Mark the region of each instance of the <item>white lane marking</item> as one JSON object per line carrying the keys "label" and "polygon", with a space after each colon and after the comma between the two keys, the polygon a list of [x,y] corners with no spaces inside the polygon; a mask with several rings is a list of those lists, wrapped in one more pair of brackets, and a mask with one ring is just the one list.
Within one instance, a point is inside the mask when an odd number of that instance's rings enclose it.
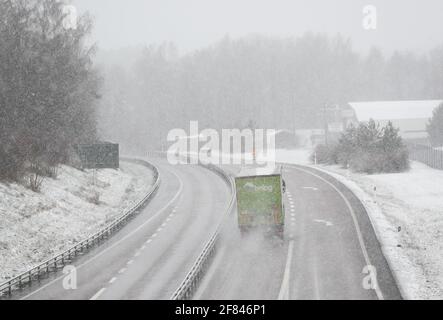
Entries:
{"label": "white lane marking", "polygon": [[100,297],[98,296],[101,296],[106,289],[107,288],[103,288],[99,290],[94,296],[89,299],[92,300],[96,300]]}
{"label": "white lane marking", "polygon": [[110,279],[109,283],[111,284],[115,282],[117,279],[116,277],[112,277],[114,278]]}
{"label": "white lane marking", "polygon": [[316,258],[314,254],[313,257],[313,264],[311,267],[312,272],[313,274],[313,278],[314,296],[314,300],[319,300],[321,299],[320,286],[319,276],[317,259]]}
{"label": "white lane marking", "polygon": [[139,249],[142,250],[146,249],[146,245],[144,245]]}
{"label": "white lane marking", "polygon": [[155,233],[150,237],[153,238],[157,237],[157,235],[159,234]]}
{"label": "white lane marking", "polygon": [[334,225],[333,224],[333,223],[329,221],[320,219],[315,219],[314,222],[320,223],[324,224],[329,227]]}
{"label": "white lane marking", "polygon": [[127,264],[128,265],[129,265],[133,264],[134,260],[133,261],[132,259],[128,261]]}
{"label": "white lane marking", "polygon": [[308,190],[318,191],[319,189],[315,187],[303,187],[303,189]]}
{"label": "white lane marking", "polygon": [[127,269],[128,268],[123,268],[118,271],[119,274],[123,274]]}
{"label": "white lane marking", "polygon": [[[290,296],[289,290],[290,290],[289,284],[290,280],[291,267],[292,261],[294,243],[293,239],[289,243],[288,251],[285,270],[283,279],[281,287],[278,298],[278,300],[289,300]],[[292,234],[291,237],[292,238]]]}
{"label": "white lane marking", "polygon": [[146,244],[148,244],[152,242],[153,240],[152,239],[148,239],[146,242]]}
{"label": "white lane marking", "polygon": [[137,251],[134,255],[134,257],[136,257],[140,256],[140,251]]}
{"label": "white lane marking", "polygon": [[[320,176],[312,172],[296,167],[291,166],[291,168],[304,172],[313,176],[321,180],[333,188],[341,197],[345,203],[352,217],[353,222],[356,230],[359,242],[365,261],[366,265],[372,265],[368,254],[358,222],[355,212],[350,203],[343,193],[333,184],[327,180]],[[383,294],[381,290],[377,284],[375,290],[378,300],[384,300]]]}
{"label": "white lane marking", "polygon": [[164,228],[167,224],[165,221],[161,226]]}
{"label": "white lane marking", "polygon": [[[169,207],[179,197],[183,190],[184,185],[182,180],[177,174],[172,171],[167,170],[178,178],[180,184],[179,189],[172,199],[163,207],[147,220],[138,227],[124,237],[117,241],[112,245],[108,247],[88,260],[78,266],[77,269],[78,270],[91,262],[95,260],[121,243],[131,237],[139,231],[153,220]],[[20,300],[25,300],[31,296],[43,290],[59,280],[63,279],[66,275],[61,275],[53,280],[37,289],[24,297],[20,298]]]}
{"label": "white lane marking", "polygon": [[168,222],[172,221],[170,220],[172,219],[168,217],[166,220]]}

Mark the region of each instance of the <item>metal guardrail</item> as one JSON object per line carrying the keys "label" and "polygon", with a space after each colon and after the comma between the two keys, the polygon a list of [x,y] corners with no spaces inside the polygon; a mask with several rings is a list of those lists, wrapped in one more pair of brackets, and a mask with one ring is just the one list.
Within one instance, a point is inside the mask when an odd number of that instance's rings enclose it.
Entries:
{"label": "metal guardrail", "polygon": [[68,264],[77,256],[85,253],[90,249],[107,239],[114,233],[119,230],[145,206],[152,199],[159,187],[160,183],[160,179],[158,169],[149,162],[139,159],[120,158],[125,161],[142,165],[151,169],[154,173],[154,184],[143,198],[127,211],[105,227],[99,231],[65,251],[19,275],[1,284],[0,285],[0,298],[6,295],[11,295],[13,291],[22,288],[27,285],[31,285],[32,281],[39,281],[42,276],[51,272],[56,271]]}
{"label": "metal guardrail", "polygon": [[[217,244],[220,236],[220,232],[226,219],[222,219],[222,220],[212,237],[209,240],[185,278],[179,287],[174,293],[171,298],[173,300],[187,300],[191,299],[197,289],[199,284],[211,262],[211,258],[215,255]],[[231,198],[228,206],[225,212],[225,217],[232,213],[235,202],[234,182],[232,178],[225,172],[221,169],[213,165],[201,165],[213,171],[223,178],[227,182],[231,189]]]}
{"label": "metal guardrail", "polygon": [[[229,185],[231,192],[231,198],[227,207],[223,218],[214,233],[205,245],[202,251],[182,282],[171,298],[171,300],[187,300],[191,299],[197,289],[199,284],[211,262],[211,259],[215,254],[221,230],[228,215],[232,213],[235,202],[235,191],[234,182],[230,175],[220,168],[211,164],[205,164],[199,163],[199,165],[212,171],[218,175]],[[160,151],[152,151],[147,153],[148,157],[159,158],[165,159],[168,153]],[[185,155],[181,154],[174,157],[181,157],[187,161],[184,162],[189,163],[191,156],[190,154]]]}

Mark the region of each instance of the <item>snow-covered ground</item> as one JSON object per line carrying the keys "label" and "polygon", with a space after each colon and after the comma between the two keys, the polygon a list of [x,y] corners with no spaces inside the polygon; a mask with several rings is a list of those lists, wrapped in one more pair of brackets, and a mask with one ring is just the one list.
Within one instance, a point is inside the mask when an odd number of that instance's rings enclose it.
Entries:
{"label": "snow-covered ground", "polygon": [[142,198],[149,189],[153,182],[152,172],[147,168],[139,165],[122,162],[119,170],[104,169],[98,170],[95,179],[91,170],[84,172],[65,166],[60,167],[57,179],[46,179],[43,184],[41,192],[35,193],[21,185],[13,183],[9,184],[0,183],[0,282],[22,272],[64,250],[98,230]]}
{"label": "snow-covered ground", "polygon": [[[283,162],[290,163],[296,163],[306,165],[310,164],[309,157],[311,151],[308,149],[297,149],[293,150],[283,149],[276,149],[274,153],[261,153],[257,154],[256,158],[258,163],[263,163],[267,161]],[[252,153],[244,153],[230,154],[222,153],[218,151],[212,151],[212,155],[211,158],[214,164],[218,165],[224,163],[235,164],[235,160],[239,161],[239,163],[254,162]],[[198,155],[200,154],[191,152],[181,153],[182,156],[190,155],[194,157],[200,156]],[[175,152],[169,152],[168,155],[172,159],[177,159]]]}
{"label": "snow-covered ground", "polygon": [[281,149],[277,149],[276,152],[276,161],[279,162],[286,163],[290,163],[304,165],[310,165],[311,163],[309,159],[311,154],[311,150],[309,149],[297,149],[293,150]]}
{"label": "snow-covered ground", "polygon": [[[412,162],[411,170],[405,173],[369,175],[354,173],[336,166],[315,166],[326,171],[347,185],[363,202],[367,208],[383,250],[399,283],[404,299],[443,299],[443,171],[433,169],[417,162]],[[309,150],[277,152],[277,160],[285,162],[303,164],[309,163]]]}

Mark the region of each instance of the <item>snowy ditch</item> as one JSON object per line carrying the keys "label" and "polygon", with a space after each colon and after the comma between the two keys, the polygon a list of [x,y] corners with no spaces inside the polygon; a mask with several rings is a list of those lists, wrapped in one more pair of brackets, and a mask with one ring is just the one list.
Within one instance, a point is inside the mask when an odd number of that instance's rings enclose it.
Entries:
{"label": "snowy ditch", "polygon": [[35,193],[19,184],[12,183],[8,184],[0,183],[0,284],[61,252],[68,249],[80,241],[95,233],[115,219],[143,198],[150,189],[153,183],[153,173],[147,168],[137,164],[122,162],[120,170],[105,169],[97,171],[95,178],[92,171],[81,171],[65,166],[61,166],[57,179],[46,179],[40,193]]}

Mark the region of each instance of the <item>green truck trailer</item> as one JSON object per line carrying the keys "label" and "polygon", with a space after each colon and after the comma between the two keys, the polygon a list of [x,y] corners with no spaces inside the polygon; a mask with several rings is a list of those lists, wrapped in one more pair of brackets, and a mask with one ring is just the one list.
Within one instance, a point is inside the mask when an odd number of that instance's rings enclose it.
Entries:
{"label": "green truck trailer", "polygon": [[283,194],[285,188],[280,166],[272,170],[261,168],[246,168],[241,171],[235,179],[235,183],[237,202],[238,224],[242,234],[248,233],[250,230],[257,229],[283,237],[284,229],[285,213],[283,201]]}

